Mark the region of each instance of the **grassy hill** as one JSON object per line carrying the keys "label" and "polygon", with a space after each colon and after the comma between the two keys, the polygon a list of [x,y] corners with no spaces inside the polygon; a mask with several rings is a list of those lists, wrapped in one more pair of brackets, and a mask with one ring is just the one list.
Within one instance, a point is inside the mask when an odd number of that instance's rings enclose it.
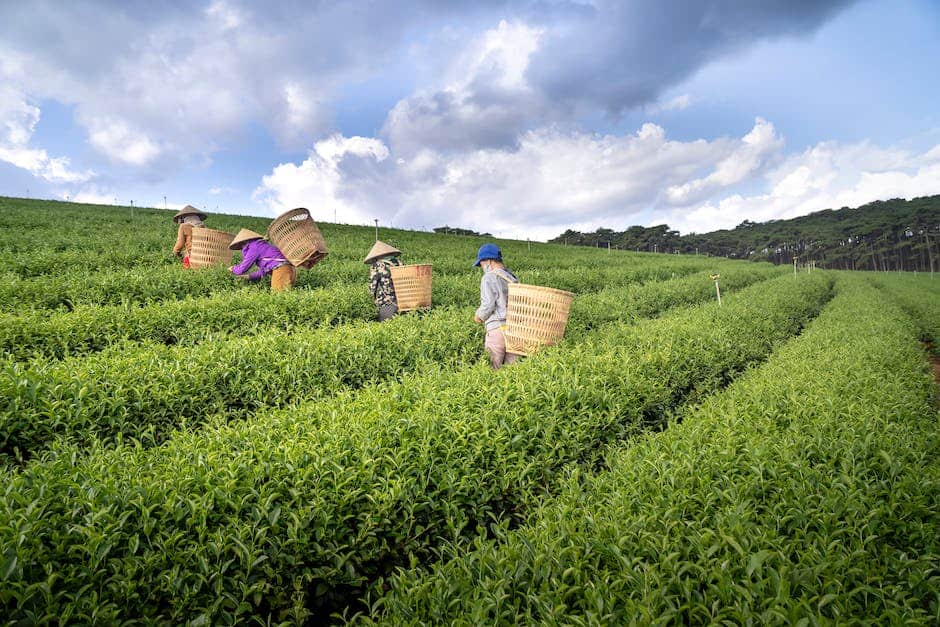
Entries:
{"label": "grassy hill", "polygon": [[649,227],[633,226],[622,232],[602,228],[593,233],[582,233],[569,230],[551,241],[561,243],[606,247],[609,241],[612,247],[652,252],[691,253],[790,264],[796,256],[799,262],[814,261],[818,267],[860,270],[892,270],[921,271],[940,270],[940,194],[910,200],[896,199],[874,202],[855,208],[827,209],[797,218],[756,223],[746,220],[733,229],[718,230],[710,233],[681,235],[666,224]]}

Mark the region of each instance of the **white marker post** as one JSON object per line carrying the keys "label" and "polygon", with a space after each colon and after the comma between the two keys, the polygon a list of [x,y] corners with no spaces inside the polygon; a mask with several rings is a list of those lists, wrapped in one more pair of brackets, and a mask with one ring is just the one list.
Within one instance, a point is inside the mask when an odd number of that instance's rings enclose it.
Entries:
{"label": "white marker post", "polygon": [[721,307],[721,298],[719,282],[720,274],[709,275],[710,277],[715,283],[717,299],[719,307]]}

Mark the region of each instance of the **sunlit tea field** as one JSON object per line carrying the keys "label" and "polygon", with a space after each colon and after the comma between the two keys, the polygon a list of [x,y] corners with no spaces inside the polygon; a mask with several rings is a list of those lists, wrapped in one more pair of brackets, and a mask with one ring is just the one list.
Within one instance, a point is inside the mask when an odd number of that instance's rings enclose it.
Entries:
{"label": "sunlit tea field", "polygon": [[[372,227],[319,223],[331,252],[284,293],[236,279],[224,267],[186,271],[170,253],[177,232],[169,211],[0,198],[0,459],[5,471],[0,499],[0,616],[5,624],[598,624],[825,624],[836,622],[935,624],[940,620],[940,417],[932,358],[940,346],[940,277],[921,274],[824,272],[698,256],[649,254],[497,239],[507,264],[524,282],[575,293],[564,342],[495,373],[488,367],[473,312],[479,302],[480,270],[471,267],[483,238],[379,229],[379,238],[403,250],[403,262],[433,264],[433,308],[377,324],[363,258],[376,238]],[[270,219],[210,214],[207,227],[234,232],[243,227],[263,233]]]}

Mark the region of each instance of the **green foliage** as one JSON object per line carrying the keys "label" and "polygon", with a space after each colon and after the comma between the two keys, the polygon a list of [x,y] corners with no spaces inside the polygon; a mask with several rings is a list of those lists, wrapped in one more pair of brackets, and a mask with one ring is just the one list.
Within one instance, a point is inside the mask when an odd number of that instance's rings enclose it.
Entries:
{"label": "green foliage", "polygon": [[550,241],[572,245],[613,247],[648,252],[697,254],[788,264],[796,257],[800,263],[816,261],[818,267],[852,270],[875,270],[940,271],[940,196],[928,196],[907,201],[900,199],[873,202],[856,208],[827,209],[796,218],[758,223],[745,220],[734,229],[682,236],[664,224],[651,227],[632,226],[622,233],[602,228],[593,233],[582,233],[570,230]]}
{"label": "green foliage", "polygon": [[[262,324],[263,334],[210,337],[196,329],[182,346],[119,344],[96,356],[50,362],[42,358],[26,364],[9,361],[0,372],[0,454],[19,462],[43,449],[58,435],[83,444],[92,439],[133,438],[148,446],[162,442],[175,427],[199,425],[213,415],[224,414],[228,420],[242,418],[263,407],[280,407],[299,400],[332,394],[338,390],[398,378],[433,363],[455,366],[472,362],[479,356],[480,334],[471,322],[472,309],[438,309],[419,318],[401,317],[380,326],[354,323],[333,328],[306,329],[295,325],[281,331],[270,324],[270,313],[246,303],[247,321],[238,315],[243,332],[249,331],[251,316]],[[706,276],[694,275],[688,278],[604,290],[578,298],[567,336],[577,341],[584,332],[610,321],[649,317],[676,305],[709,299],[712,287]],[[257,305],[276,311],[282,306],[285,323],[299,314],[297,292],[261,297]],[[746,268],[738,275],[733,271],[726,275],[729,285],[743,287],[779,272]],[[468,302],[477,286],[453,289],[454,302]],[[337,298],[326,300],[326,309],[314,309],[321,315],[338,305]],[[146,316],[133,321],[131,329],[145,331]],[[221,320],[197,318],[209,330]],[[229,309],[210,310],[221,318]],[[566,281],[566,270],[556,280]],[[185,334],[190,324],[177,328]],[[322,298],[306,303],[323,303]]]}
{"label": "green foliage", "polygon": [[493,539],[477,538],[474,550],[458,543],[445,551],[442,563],[430,570],[405,570],[391,581],[392,591],[372,603],[375,621],[392,624],[816,624],[854,622],[869,624],[935,624],[940,611],[940,480],[938,412],[931,402],[935,394],[912,324],[892,302],[858,281],[841,279],[837,297],[803,335],[785,345],[770,361],[694,409],[664,432],[642,437],[608,457],[609,470],[594,477],[574,468],[560,496],[550,500],[516,532],[495,526]]}
{"label": "green foliage", "polygon": [[[0,295],[0,439],[8,473],[0,499],[0,611],[5,623],[302,624],[356,616],[388,621],[471,622],[827,622],[918,623],[937,616],[936,441],[929,386],[915,341],[937,339],[937,287],[925,276],[868,275],[881,291],[839,281],[839,295],[828,307],[835,275],[690,255],[655,256],[615,250],[498,240],[508,264],[523,281],[575,292],[565,341],[496,374],[483,363],[480,329],[471,322],[481,276],[471,265],[484,237],[380,229],[379,237],[405,251],[404,262],[434,264],[434,309],[376,325],[362,257],[375,240],[374,227],[319,223],[332,252],[287,294],[270,294],[266,283],[246,285],[223,270],[184,271],[168,253],[177,233],[168,211],[0,198],[0,256],[5,272]],[[265,232],[269,219],[209,214],[208,227]],[[716,304],[712,274],[721,274],[723,307]],[[776,351],[826,307],[804,336]],[[540,582],[503,591],[495,582]],[[912,326],[893,303],[917,318]]]}
{"label": "green foliage", "polygon": [[147,450],[131,444],[81,454],[68,447],[15,473],[0,499],[0,550],[8,563],[0,599],[5,614],[13,620],[37,621],[52,615],[63,621],[94,619],[105,622],[135,618],[172,622],[300,621],[308,610],[316,614],[349,605],[364,587],[413,560],[427,560],[442,541],[467,540],[490,529],[490,522],[514,520],[542,493],[553,490],[560,472],[572,462],[594,465],[603,445],[664,423],[668,414],[687,399],[707,392],[769,351],[818,312],[830,293],[830,280],[818,274],[799,281],[783,276],[729,297],[721,309],[713,302],[638,325],[609,324],[582,343],[555,348],[495,375],[482,364],[456,370],[425,368],[425,373],[402,382],[337,394],[329,403],[313,401],[288,410],[258,414],[250,421],[179,433],[161,447]]}

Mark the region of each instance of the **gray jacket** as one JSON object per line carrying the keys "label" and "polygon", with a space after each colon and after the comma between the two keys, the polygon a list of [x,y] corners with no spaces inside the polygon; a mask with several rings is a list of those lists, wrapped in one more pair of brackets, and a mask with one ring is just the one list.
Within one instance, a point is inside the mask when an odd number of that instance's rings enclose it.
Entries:
{"label": "gray jacket", "polygon": [[490,272],[485,272],[481,280],[481,304],[475,315],[483,321],[487,332],[498,328],[506,323],[506,312],[508,297],[508,282],[518,282],[517,277],[507,269],[503,268]]}

